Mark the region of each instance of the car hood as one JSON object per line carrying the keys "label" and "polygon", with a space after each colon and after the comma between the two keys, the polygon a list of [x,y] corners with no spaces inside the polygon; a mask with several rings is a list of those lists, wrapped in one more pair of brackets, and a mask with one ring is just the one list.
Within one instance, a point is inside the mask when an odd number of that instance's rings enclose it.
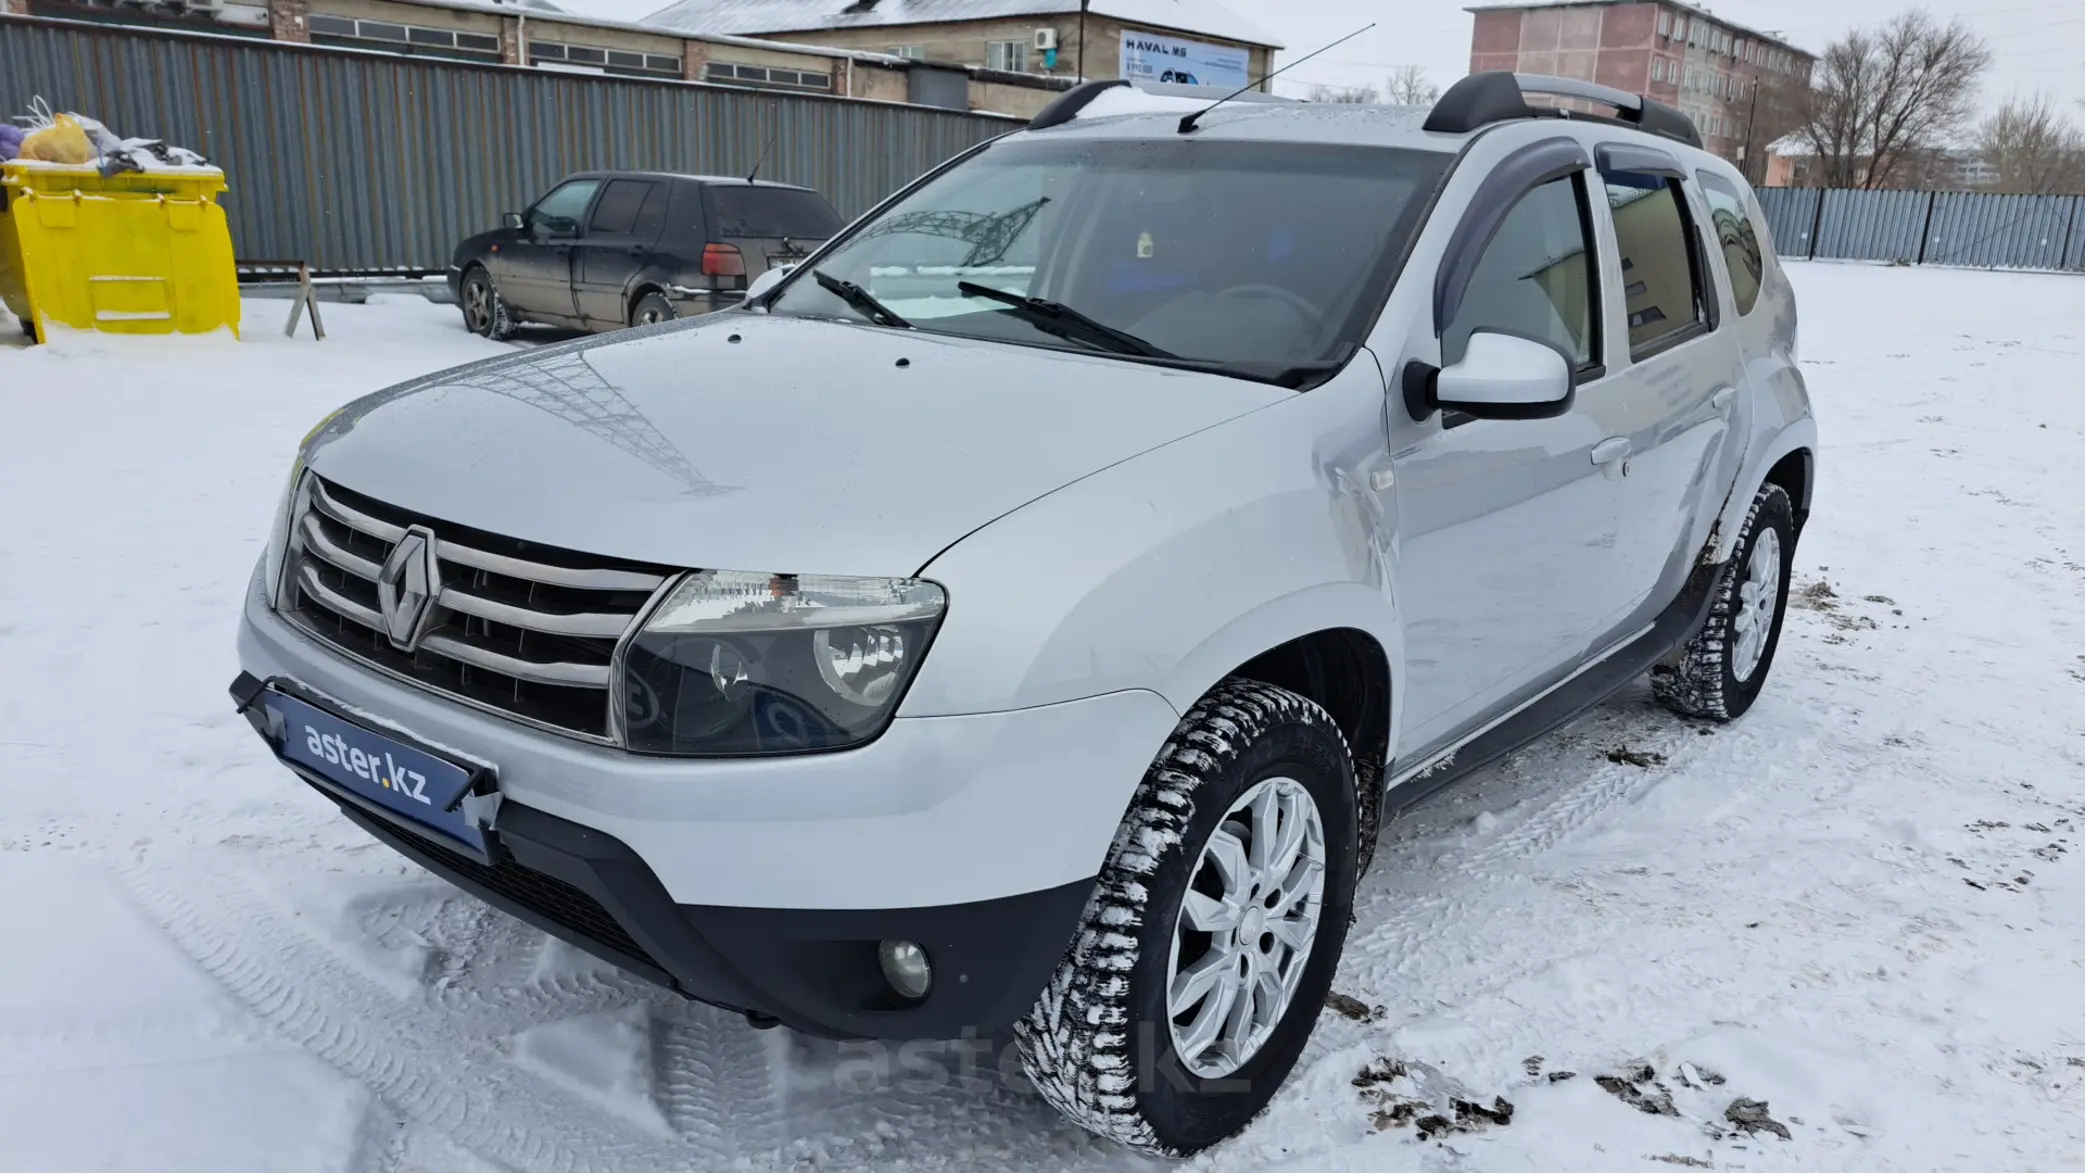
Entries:
{"label": "car hood", "polygon": [[734,313],[558,346],[445,371],[359,400],[315,430],[304,455],[311,469],[351,490],[436,519],[572,550],[677,566],[783,573],[906,575],[963,536],[1050,491],[1110,465],[1296,393],[1239,380],[1084,355],[833,322]]}

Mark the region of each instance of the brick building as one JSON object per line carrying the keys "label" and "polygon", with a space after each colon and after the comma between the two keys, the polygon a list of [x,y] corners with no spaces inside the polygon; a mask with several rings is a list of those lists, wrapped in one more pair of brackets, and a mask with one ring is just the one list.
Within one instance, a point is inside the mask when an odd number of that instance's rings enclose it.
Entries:
{"label": "brick building", "polygon": [[1267,74],[1281,43],[1212,0],[681,0],[647,18],[646,23],[691,32],[755,36],[772,40],[892,54],[913,59],[1064,79],[1147,78],[1154,81],[1186,80],[1210,86],[1240,88]]}
{"label": "brick building", "polygon": [[1564,2],[1474,6],[1471,71],[1505,70],[1573,77],[1656,98],[1683,111],[1695,124],[1709,150],[1755,173],[1763,164],[1767,144],[1783,133],[1791,92],[1808,84],[1815,56],[1776,36],[1737,24],[1704,9],[1668,0],[1568,0]]}

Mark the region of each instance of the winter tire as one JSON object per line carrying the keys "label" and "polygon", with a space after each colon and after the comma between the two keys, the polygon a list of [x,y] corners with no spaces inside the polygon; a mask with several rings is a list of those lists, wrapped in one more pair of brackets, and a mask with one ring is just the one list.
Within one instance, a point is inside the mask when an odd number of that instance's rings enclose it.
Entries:
{"label": "winter tire", "polygon": [[1760,488],[1748,513],[1734,557],[1717,586],[1709,617],[1700,631],[1682,648],[1675,661],[1657,667],[1652,674],[1653,693],[1661,703],[1683,715],[1720,721],[1733,720],[1745,713],[1757,699],[1772,664],[1785,617],[1795,541],[1793,507],[1783,487],[1769,483]]}
{"label": "winter tire", "polygon": [[655,291],[647,293],[636,301],[631,310],[629,324],[632,328],[674,320],[678,314],[671,302],[662,294]]}
{"label": "winter tire", "polygon": [[1346,741],[1325,710],[1293,691],[1233,678],[1213,689],[1184,719],[1147,773],[1116,836],[1074,942],[1036,1005],[1015,1027],[1026,1075],[1044,1098],[1088,1130],[1152,1155],[1189,1155],[1239,1132],[1266,1106],[1301,1054],[1324,1005],[1351,917],[1357,853],[1355,775]]}
{"label": "winter tire", "polygon": [[467,329],[474,334],[496,341],[506,340],[514,333],[514,324],[488,272],[481,266],[473,265],[464,275],[460,290],[460,302]]}

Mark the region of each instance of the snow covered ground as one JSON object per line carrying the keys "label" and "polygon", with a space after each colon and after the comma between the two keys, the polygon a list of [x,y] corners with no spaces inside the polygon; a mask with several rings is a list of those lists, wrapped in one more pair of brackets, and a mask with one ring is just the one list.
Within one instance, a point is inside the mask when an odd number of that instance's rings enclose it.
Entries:
{"label": "snow covered ground", "polygon": [[[1822,492],[1798,557],[1799,602],[1767,693],[1743,723],[1715,731],[1670,718],[1633,687],[1582,722],[1449,791],[1391,830],[1362,891],[1339,990],[1298,1073],[1251,1134],[1196,1161],[1206,1170],[2062,1170],[2085,1165],[2085,385],[2085,278],[1805,264],[1803,357],[1823,422]],[[463,334],[453,309],[385,298],[326,308],[327,343],[279,336],[285,302],[249,302],[246,343],[68,337],[41,349],[0,351],[0,1171],[419,1173],[761,1169],[1060,1170],[1146,1167],[1072,1129],[1002,1073],[1003,1044],[897,1053],[766,1033],[655,991],[476,904],[370,842],[268,759],[226,700],[236,607],[297,438],[331,406],[393,381],[503,349]]]}

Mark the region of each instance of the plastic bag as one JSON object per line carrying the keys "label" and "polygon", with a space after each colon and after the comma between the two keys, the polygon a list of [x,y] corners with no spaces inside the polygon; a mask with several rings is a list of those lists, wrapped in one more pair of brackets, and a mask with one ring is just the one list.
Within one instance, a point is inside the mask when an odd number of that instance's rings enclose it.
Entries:
{"label": "plastic bag", "polygon": [[0,122],[0,161],[12,160],[18,157],[23,142],[28,132],[24,128]]}
{"label": "plastic bag", "polygon": [[49,127],[31,132],[23,141],[20,154],[22,159],[73,165],[85,164],[95,159],[98,153],[77,120],[68,114],[58,114]]}
{"label": "plastic bag", "polygon": [[79,125],[98,155],[106,155],[121,149],[125,141],[115,135],[100,121],[72,111],[70,115]]}

